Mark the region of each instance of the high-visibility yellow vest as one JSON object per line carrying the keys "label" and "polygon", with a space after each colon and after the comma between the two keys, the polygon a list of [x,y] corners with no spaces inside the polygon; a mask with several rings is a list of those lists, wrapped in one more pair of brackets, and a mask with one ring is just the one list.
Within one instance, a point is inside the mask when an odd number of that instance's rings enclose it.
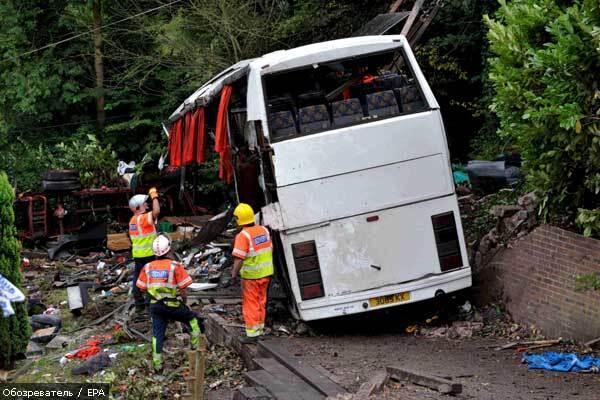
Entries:
{"label": "high-visibility yellow vest", "polygon": [[132,256],[135,258],[141,258],[153,256],[154,254],[152,247],[153,242],[157,235],[156,227],[155,227],[152,215],[149,211],[148,213],[133,216],[130,221],[129,226],[129,233],[132,244]]}
{"label": "high-visibility yellow vest", "polygon": [[244,236],[248,244],[247,248],[238,248],[237,245],[232,254],[244,257],[242,267],[240,271],[240,275],[242,279],[258,279],[273,275],[274,271],[272,252],[273,248],[272,243],[268,229],[259,225],[243,228],[239,235]]}
{"label": "high-visibility yellow vest", "polygon": [[192,279],[185,271],[182,265],[178,262],[167,259],[161,259],[149,263],[145,265],[138,281],[137,286],[146,290],[151,297],[151,303],[155,303],[162,300],[168,306],[176,307],[180,303],[177,297],[177,288],[183,289],[192,283]]}

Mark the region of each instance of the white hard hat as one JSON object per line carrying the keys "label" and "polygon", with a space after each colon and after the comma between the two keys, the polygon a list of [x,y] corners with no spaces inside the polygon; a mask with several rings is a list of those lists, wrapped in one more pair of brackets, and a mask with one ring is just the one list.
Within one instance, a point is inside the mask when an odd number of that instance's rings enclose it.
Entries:
{"label": "white hard hat", "polygon": [[138,194],[139,195],[134,195],[129,201],[129,205],[130,209],[135,210],[137,210],[141,205],[145,203],[148,198],[148,195]]}
{"label": "white hard hat", "polygon": [[168,253],[171,249],[171,242],[169,238],[164,235],[158,235],[154,240],[152,246],[155,256],[162,256]]}

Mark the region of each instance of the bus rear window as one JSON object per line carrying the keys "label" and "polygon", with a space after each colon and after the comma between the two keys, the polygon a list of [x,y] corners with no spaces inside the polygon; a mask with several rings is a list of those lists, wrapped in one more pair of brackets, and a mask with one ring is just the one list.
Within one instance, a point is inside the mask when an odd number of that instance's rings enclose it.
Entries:
{"label": "bus rear window", "polygon": [[271,74],[264,77],[268,118],[272,140],[277,141],[339,128],[422,111],[428,108],[422,92],[400,48],[395,50],[334,61],[283,72]]}

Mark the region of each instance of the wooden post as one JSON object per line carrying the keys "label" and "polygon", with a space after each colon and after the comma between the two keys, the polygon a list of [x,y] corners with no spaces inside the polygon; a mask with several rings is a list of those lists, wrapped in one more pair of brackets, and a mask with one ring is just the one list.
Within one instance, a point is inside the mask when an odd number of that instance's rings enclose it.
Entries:
{"label": "wooden post", "polygon": [[196,351],[196,366],[195,370],[194,393],[194,400],[204,400],[204,383],[205,373],[206,351],[206,339],[204,335],[200,335],[198,347]]}
{"label": "wooden post", "polygon": [[186,387],[186,392],[182,396],[183,398],[195,400],[196,399],[194,389],[195,391],[195,381],[196,355],[196,351],[189,351],[188,354],[189,371],[188,376],[186,379],[187,382]]}

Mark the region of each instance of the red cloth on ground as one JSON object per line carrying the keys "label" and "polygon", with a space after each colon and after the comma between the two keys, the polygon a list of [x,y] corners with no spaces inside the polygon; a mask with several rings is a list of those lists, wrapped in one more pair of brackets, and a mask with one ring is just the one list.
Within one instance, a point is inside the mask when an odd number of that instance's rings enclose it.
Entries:
{"label": "red cloth on ground", "polygon": [[231,85],[224,85],[224,86],[221,92],[221,97],[217,116],[215,138],[215,151],[220,154],[219,173],[219,178],[227,183],[231,183],[233,176],[233,167],[231,159],[231,154],[228,140],[227,123],[227,119],[229,103],[231,97],[232,89]]}
{"label": "red cloth on ground", "polygon": [[192,112],[187,112],[185,115],[185,133],[183,136],[183,164],[188,165],[194,163],[196,154],[195,155],[196,147],[196,119]]}
{"label": "red cloth on ground", "polygon": [[68,359],[79,358],[84,360],[100,352],[101,350],[100,345],[110,339],[111,339],[111,334],[104,334],[106,335],[93,336],[87,341],[83,347],[79,349],[74,353],[69,353],[64,356]]}
{"label": "red cloth on ground", "polygon": [[174,122],[171,128],[169,136],[169,162],[172,167],[177,167],[182,165],[182,159],[181,148],[183,137],[182,139],[183,134],[182,130],[183,126],[183,117]]}
{"label": "red cloth on ground", "polygon": [[204,107],[199,107],[194,114],[194,118],[196,126],[196,155],[195,160],[197,164],[202,164],[205,160],[205,133],[206,129],[205,124],[205,112]]}

